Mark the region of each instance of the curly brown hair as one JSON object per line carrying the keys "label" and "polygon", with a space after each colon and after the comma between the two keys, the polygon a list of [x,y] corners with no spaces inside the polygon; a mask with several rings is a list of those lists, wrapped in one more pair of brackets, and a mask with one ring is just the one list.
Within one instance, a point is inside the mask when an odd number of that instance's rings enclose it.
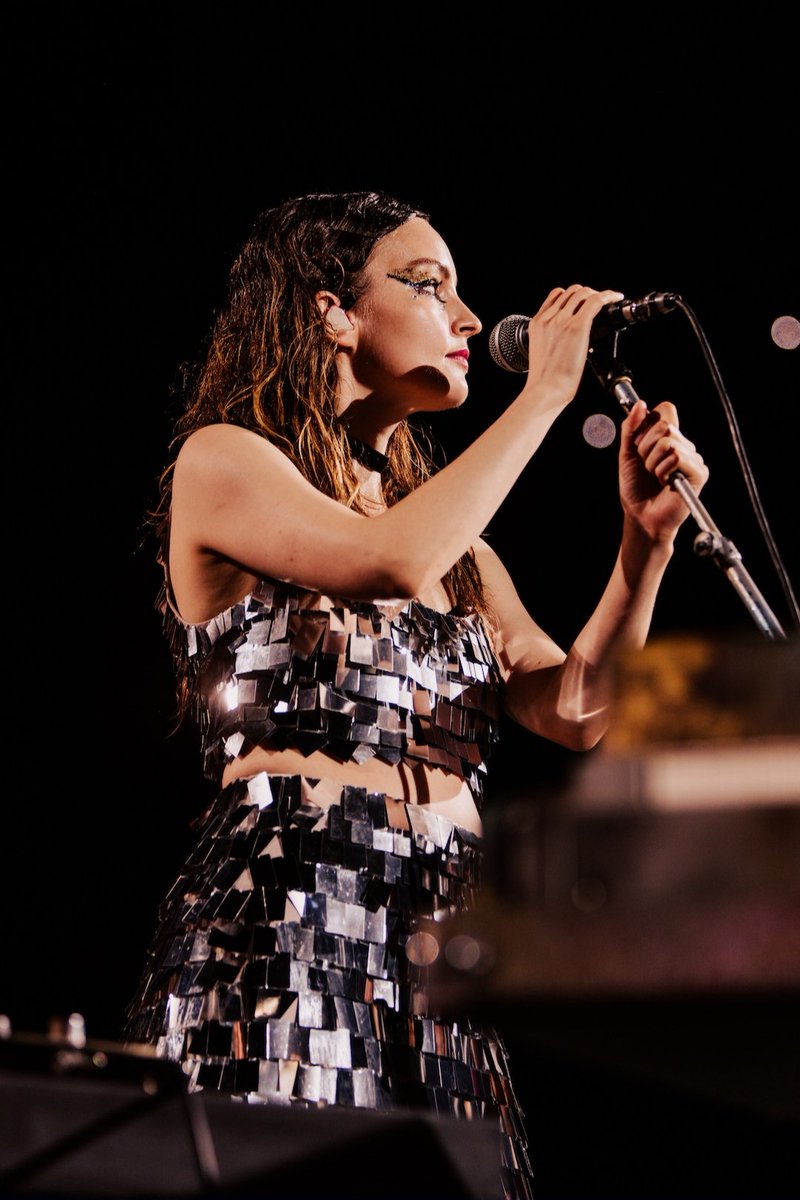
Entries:
{"label": "curly brown hair", "polygon": [[[158,480],[159,498],[149,517],[163,551],[166,542],[175,455],[189,433],[211,423],[232,422],[265,436],[282,450],[309,481],[323,493],[360,512],[364,511],[345,427],[336,417],[338,379],[335,342],[330,338],[314,296],[321,289],[333,291],[348,309],[364,288],[364,267],[377,241],[414,216],[429,220],[428,214],[379,191],[313,193],[285,201],[259,214],[231,269],[226,300],[216,316],[203,359],[183,371],[184,410],[177,420],[171,445],[172,458]],[[389,462],[382,481],[385,503],[392,506],[435,471],[434,448],[430,431],[403,420],[393,432],[387,450]],[[453,606],[463,612],[487,609],[480,575],[472,554],[467,552],[448,572],[445,582]]]}

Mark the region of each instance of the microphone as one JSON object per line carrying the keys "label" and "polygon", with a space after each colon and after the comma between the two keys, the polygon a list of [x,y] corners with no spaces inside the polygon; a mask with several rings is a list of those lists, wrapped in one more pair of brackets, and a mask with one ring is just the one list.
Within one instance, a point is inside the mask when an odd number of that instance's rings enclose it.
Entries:
{"label": "microphone", "polygon": [[[591,334],[593,341],[621,331],[639,323],[646,322],[654,316],[669,312],[678,307],[681,298],[676,294],[669,292],[653,292],[638,300],[624,299],[605,306],[593,320]],[[514,313],[502,319],[491,332],[489,342],[490,354],[496,365],[510,372],[525,373],[528,369],[528,327],[531,317]]]}

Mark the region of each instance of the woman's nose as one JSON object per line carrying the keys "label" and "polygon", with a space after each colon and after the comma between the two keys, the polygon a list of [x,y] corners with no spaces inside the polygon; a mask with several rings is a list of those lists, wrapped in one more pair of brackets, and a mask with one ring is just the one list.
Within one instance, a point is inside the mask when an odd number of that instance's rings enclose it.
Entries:
{"label": "woman's nose", "polygon": [[476,315],[469,309],[463,305],[460,311],[455,318],[453,324],[454,330],[464,336],[471,336],[480,332],[482,328],[482,324]]}

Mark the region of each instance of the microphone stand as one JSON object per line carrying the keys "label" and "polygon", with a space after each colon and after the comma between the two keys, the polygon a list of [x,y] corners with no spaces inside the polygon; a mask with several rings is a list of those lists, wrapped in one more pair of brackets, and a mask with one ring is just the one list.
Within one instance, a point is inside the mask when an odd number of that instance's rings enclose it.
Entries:
{"label": "microphone stand", "polygon": [[[741,555],[732,542],[721,533],[682,472],[676,470],[667,479],[668,485],[682,497],[700,530],[694,541],[694,552],[700,557],[709,557],[724,572],[762,633],[770,640],[786,640],[786,634],[744,566]],[[630,372],[613,354],[602,367],[595,360],[596,351],[590,348],[588,360],[598,379],[628,413],[640,399],[633,385]]]}

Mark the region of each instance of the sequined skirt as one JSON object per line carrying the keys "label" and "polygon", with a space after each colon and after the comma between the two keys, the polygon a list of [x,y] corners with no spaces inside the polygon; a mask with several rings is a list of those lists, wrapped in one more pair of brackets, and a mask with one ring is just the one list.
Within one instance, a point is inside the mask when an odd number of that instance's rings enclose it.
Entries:
{"label": "sequined skirt", "polygon": [[331,804],[331,781],[261,774],[225,787],[198,823],[197,845],[163,904],[140,987],[127,1013],[126,1040],[157,1045],[159,1055],[185,1064],[191,1090],[214,1089],[254,1103],[314,1106],[330,1104],[381,1109],[418,1108],[468,1119],[499,1119],[501,1131],[503,1189],[508,1197],[529,1199],[531,1192],[523,1119],[512,1088],[504,1045],[494,1030],[466,1020],[441,1020],[429,1005],[424,949],[425,925],[468,907],[480,880],[481,839],[420,805],[406,805],[410,829],[390,827],[384,795],[337,783]]}

